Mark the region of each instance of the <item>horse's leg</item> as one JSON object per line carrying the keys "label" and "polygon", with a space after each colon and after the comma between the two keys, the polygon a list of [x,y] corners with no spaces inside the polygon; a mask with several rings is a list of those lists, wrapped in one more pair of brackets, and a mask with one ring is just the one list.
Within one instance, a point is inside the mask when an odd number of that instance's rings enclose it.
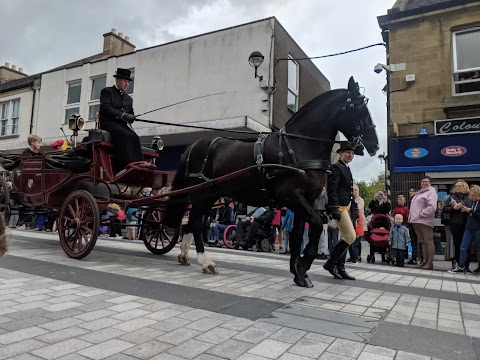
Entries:
{"label": "horse's leg", "polygon": [[[318,238],[312,242],[309,241],[304,251],[304,256],[300,258],[300,248],[304,230],[303,227],[297,229],[298,252],[294,256],[292,251],[290,266],[291,271],[295,276],[294,280],[297,285],[305,287],[312,287],[313,285],[311,281],[307,276],[307,272],[310,268],[317,254],[318,244]],[[305,220],[315,231],[319,231],[318,229],[323,227],[321,218],[313,209],[305,197],[301,194],[297,192],[297,209],[294,210],[294,214],[304,214],[303,219],[297,216],[297,219],[301,220],[304,226]]]}
{"label": "horse's leg", "polygon": [[204,200],[200,203],[192,204],[192,208],[189,217],[189,222],[195,243],[197,254],[197,262],[201,265],[203,273],[210,274],[217,274],[218,270],[216,265],[213,261],[209,259],[205,252],[202,235],[203,229],[203,215],[209,211],[213,205],[216,199],[211,200]]}

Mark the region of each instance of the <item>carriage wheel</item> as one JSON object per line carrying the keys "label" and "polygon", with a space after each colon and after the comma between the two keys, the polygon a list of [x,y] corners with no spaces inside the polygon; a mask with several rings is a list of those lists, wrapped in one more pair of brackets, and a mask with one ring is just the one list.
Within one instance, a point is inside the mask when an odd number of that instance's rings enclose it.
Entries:
{"label": "carriage wheel", "polygon": [[176,244],[180,236],[180,227],[175,229],[164,226],[163,221],[165,212],[164,208],[152,208],[147,210],[143,220],[142,232],[143,234],[143,240],[145,245],[149,251],[156,255],[162,255],[168,253]]}
{"label": "carriage wheel", "polygon": [[228,248],[232,249],[235,248],[236,238],[236,225],[229,225],[225,230],[223,236],[224,245]]}
{"label": "carriage wheel", "polygon": [[70,258],[81,259],[87,256],[94,248],[98,235],[100,223],[100,216],[98,206],[94,197],[88,192],[84,190],[78,190],[71,193],[66,199],[61,209],[58,222],[60,242],[64,251]]}

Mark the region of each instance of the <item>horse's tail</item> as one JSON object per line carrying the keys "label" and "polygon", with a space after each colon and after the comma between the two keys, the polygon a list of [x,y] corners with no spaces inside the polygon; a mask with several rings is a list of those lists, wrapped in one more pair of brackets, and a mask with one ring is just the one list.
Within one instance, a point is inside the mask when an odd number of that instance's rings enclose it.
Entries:
{"label": "horse's tail", "polygon": [[[187,201],[187,195],[181,195],[177,196],[173,196],[167,200],[165,217],[164,224],[169,227],[176,228],[180,226],[184,215],[186,210]],[[172,183],[172,190],[179,190],[187,187],[187,179],[185,175],[186,169],[186,154],[187,150],[182,156],[180,164]]]}
{"label": "horse's tail", "polygon": [[0,214],[0,257],[4,256],[7,251],[7,238],[5,228],[5,223],[3,218]]}

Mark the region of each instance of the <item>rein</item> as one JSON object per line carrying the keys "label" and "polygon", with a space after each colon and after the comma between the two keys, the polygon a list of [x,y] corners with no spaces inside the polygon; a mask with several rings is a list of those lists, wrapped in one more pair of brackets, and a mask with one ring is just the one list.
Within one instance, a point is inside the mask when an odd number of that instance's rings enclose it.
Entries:
{"label": "rein", "polygon": [[[153,124],[162,125],[181,127],[197,129],[203,130],[216,131],[230,133],[249,134],[258,136],[264,134],[268,135],[272,135],[279,134],[280,132],[276,131],[274,132],[266,132],[266,133],[244,130],[238,130],[209,127],[192,125],[172,123],[167,122],[142,119],[136,118],[136,121]],[[281,134],[284,136],[299,138],[314,141],[332,143],[338,143],[337,141],[328,139],[312,137],[303,135],[283,132]]]}

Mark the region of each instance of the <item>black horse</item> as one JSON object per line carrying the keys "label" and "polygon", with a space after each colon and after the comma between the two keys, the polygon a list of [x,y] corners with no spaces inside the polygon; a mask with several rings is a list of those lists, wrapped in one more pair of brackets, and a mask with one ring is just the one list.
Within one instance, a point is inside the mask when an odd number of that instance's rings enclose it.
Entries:
{"label": "black horse", "polygon": [[[320,216],[315,213],[312,206],[325,184],[333,146],[338,131],[342,132],[348,140],[358,145],[356,153],[363,155],[363,145],[372,157],[378,149],[378,138],[367,105],[367,100],[359,91],[358,83],[351,77],[347,88],[328,91],[314,98],[293,115],[282,130],[269,134],[260,135],[256,143],[220,138],[211,141],[201,139],[189,147],[182,156],[181,163],[172,184],[172,190],[177,190],[223,176],[248,167],[254,170],[247,173],[216,184],[200,192],[193,192],[182,198],[174,197],[167,203],[165,225],[172,228],[179,227],[188,201],[192,204],[189,217],[189,222],[186,232],[192,232],[197,252],[197,259],[205,273],[217,274],[218,270],[214,262],[209,259],[205,253],[202,239],[203,217],[219,197],[226,196],[253,206],[273,205],[278,207],[286,206],[295,213],[293,230],[290,236],[291,255],[290,270],[294,275],[294,280],[297,285],[307,287],[313,286],[306,274],[317,254],[318,243],[309,242],[304,252],[304,256],[300,258],[300,249],[305,221],[321,230],[322,226]],[[191,237],[184,237],[178,259],[181,264],[189,265],[189,249],[192,241]]]}

